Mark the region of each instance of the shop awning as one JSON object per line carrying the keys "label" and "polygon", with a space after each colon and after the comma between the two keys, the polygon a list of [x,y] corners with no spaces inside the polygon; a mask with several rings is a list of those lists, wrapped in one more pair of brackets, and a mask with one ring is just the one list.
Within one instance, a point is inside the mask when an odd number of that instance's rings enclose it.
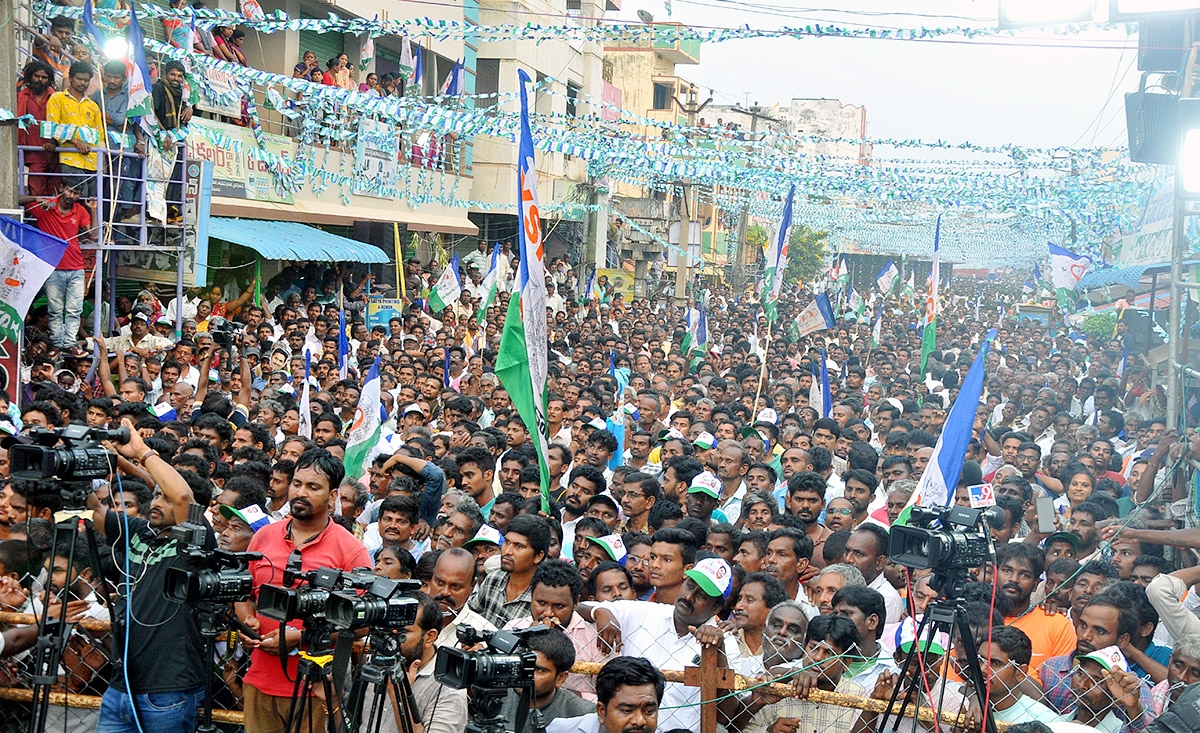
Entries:
{"label": "shop awning", "polygon": [[390,261],[387,255],[377,247],[302,224],[293,222],[211,217],[209,221],[209,234],[213,237],[250,248],[269,259],[282,260],[375,263],[386,263]]}
{"label": "shop awning", "polygon": [[462,215],[454,216],[447,213],[435,214],[426,207],[415,211],[407,210],[401,206],[379,207],[360,205],[330,205],[323,202],[299,201],[294,204],[286,204],[219,197],[213,197],[212,206],[213,216],[238,217],[296,222],[314,225],[352,225],[356,221],[396,222],[405,225],[409,231],[422,231],[473,236],[479,233],[478,227],[467,218],[465,210],[459,210]]}

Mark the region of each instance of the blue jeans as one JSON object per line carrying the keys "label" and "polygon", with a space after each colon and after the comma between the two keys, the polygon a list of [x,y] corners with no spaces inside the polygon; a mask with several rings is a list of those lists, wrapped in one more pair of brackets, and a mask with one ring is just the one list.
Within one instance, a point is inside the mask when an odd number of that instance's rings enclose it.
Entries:
{"label": "blue jeans", "polygon": [[68,349],[76,347],[83,305],[85,281],[84,270],[55,270],[46,281],[44,287],[48,302],[50,337],[55,346]]}
{"label": "blue jeans", "polygon": [[[204,693],[203,686],[191,690],[168,692],[158,692],[136,695],[137,711],[143,731],[170,731],[189,732],[194,730]],[[139,733],[137,725],[134,721],[128,694],[111,687],[103,694],[96,733]]]}

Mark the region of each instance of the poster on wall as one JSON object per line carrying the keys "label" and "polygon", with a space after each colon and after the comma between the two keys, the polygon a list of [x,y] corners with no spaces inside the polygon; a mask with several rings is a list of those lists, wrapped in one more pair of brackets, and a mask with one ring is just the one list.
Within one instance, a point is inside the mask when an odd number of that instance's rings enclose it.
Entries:
{"label": "poster on wall", "polygon": [[387,328],[392,318],[403,318],[404,300],[398,299],[372,298],[367,303],[366,325],[369,330],[377,325]]}
{"label": "poster on wall", "polygon": [[[183,283],[186,288],[206,285],[208,254],[208,227],[210,203],[210,191],[213,179],[213,165],[205,160],[189,159],[185,165],[183,251],[184,262]],[[168,247],[157,247],[122,251],[118,254],[117,276],[139,282],[175,283],[177,278],[177,252],[170,245],[179,230],[168,230]]]}
{"label": "poster on wall", "polygon": [[618,293],[622,294],[622,301],[627,305],[635,295],[635,278],[633,273],[620,269],[611,269],[601,268],[597,270],[597,283],[601,282],[600,277],[606,277],[609,284],[613,286],[612,292],[614,296]]}
{"label": "poster on wall", "polygon": [[356,194],[380,198],[394,198],[392,194],[394,183],[397,179],[397,137],[391,126],[380,121],[366,117],[359,119],[359,133],[356,139],[354,151],[355,159],[354,169],[355,175],[353,189]]}
{"label": "poster on wall", "polygon": [[[241,152],[214,146],[203,133],[190,134],[187,140],[187,158],[192,159],[201,159],[212,163],[213,196],[279,203],[293,204],[292,194],[279,192],[275,185],[275,176],[266,163],[252,156],[249,151],[259,148],[253,132],[247,128],[193,117],[192,125],[208,128],[241,143]],[[292,157],[294,141],[284,136],[264,133],[265,151],[286,159]]]}
{"label": "poster on wall", "polygon": [[202,91],[194,105],[199,110],[235,118],[242,117],[242,107],[243,91],[233,75],[225,71],[204,67],[193,71],[193,78]]}

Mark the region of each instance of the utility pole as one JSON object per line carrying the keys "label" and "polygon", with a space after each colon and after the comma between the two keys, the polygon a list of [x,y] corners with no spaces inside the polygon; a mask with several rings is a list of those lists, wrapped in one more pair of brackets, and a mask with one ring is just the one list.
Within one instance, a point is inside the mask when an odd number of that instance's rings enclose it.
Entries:
{"label": "utility pole", "polygon": [[[733,268],[732,287],[734,293],[740,293],[745,286],[746,269],[750,258],[750,249],[748,245],[748,219],[749,199],[743,204],[737,235],[737,250]],[[750,143],[755,141],[759,119],[772,123],[778,122],[773,118],[759,112],[761,108],[756,104],[748,109],[739,108],[735,107],[734,111],[747,115],[751,118]]]}
{"label": "utility pole", "polygon": [[[678,255],[675,284],[675,300],[677,305],[682,306],[686,303],[686,287],[690,265],[689,247],[690,239],[691,213],[690,209],[692,184],[685,182],[680,183],[682,192],[680,198],[680,233],[678,239],[681,251]],[[687,116],[687,128],[695,128],[697,115],[713,101],[711,96],[702,104],[697,106],[697,89],[695,85],[689,85],[687,93],[687,105],[682,104],[677,97],[673,98],[674,102]]]}
{"label": "utility pole", "polygon": [[[1186,247],[1185,227],[1188,214],[1186,201],[1179,195],[1180,171],[1176,168],[1176,192],[1174,204],[1173,234],[1169,290],[1169,331],[1166,396],[1168,429],[1179,428],[1183,399],[1183,370],[1186,366],[1186,338],[1183,320],[1188,301],[1187,286],[1183,281],[1183,258]],[[1197,69],[1197,57],[1200,47],[1200,43],[1193,45],[1188,55],[1181,89],[1180,98],[1190,98],[1193,91],[1193,82]],[[1154,303],[1150,302],[1149,306],[1152,319]]]}

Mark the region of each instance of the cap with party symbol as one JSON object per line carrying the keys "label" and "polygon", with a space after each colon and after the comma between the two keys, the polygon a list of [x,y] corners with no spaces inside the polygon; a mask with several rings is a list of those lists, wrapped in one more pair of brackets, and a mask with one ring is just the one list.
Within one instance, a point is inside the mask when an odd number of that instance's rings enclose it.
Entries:
{"label": "cap with party symbol", "polygon": [[1118,668],[1122,671],[1129,671],[1128,663],[1124,655],[1118,646],[1114,645],[1110,645],[1087,654],[1077,656],[1077,660],[1081,660],[1085,659],[1094,661],[1098,663],[1106,670],[1111,671]]}
{"label": "cap with party symbol", "polygon": [[252,504],[240,509],[221,503],[218,507],[219,513],[227,519],[235,517],[246,523],[255,532],[273,522],[272,518],[258,505]]}
{"label": "cap with party symbol", "polygon": [[472,539],[465,542],[462,546],[465,549],[471,549],[473,546],[483,544],[491,544],[500,547],[503,543],[503,537],[497,529],[489,525],[483,525]]}
{"label": "cap with party symbol", "polygon": [[709,596],[727,598],[732,590],[732,572],[730,566],[725,560],[718,558],[707,558],[697,562],[691,569],[684,571],[684,575],[692,580]]}
{"label": "cap with party symbol", "polygon": [[704,471],[694,477],[689,487],[688,493],[704,493],[715,499],[719,499],[722,486],[721,482],[715,475],[708,471]]}
{"label": "cap with party symbol", "polygon": [[627,554],[621,535],[617,534],[611,534],[601,537],[585,537],[588,541],[603,548],[611,559],[624,566]]}

